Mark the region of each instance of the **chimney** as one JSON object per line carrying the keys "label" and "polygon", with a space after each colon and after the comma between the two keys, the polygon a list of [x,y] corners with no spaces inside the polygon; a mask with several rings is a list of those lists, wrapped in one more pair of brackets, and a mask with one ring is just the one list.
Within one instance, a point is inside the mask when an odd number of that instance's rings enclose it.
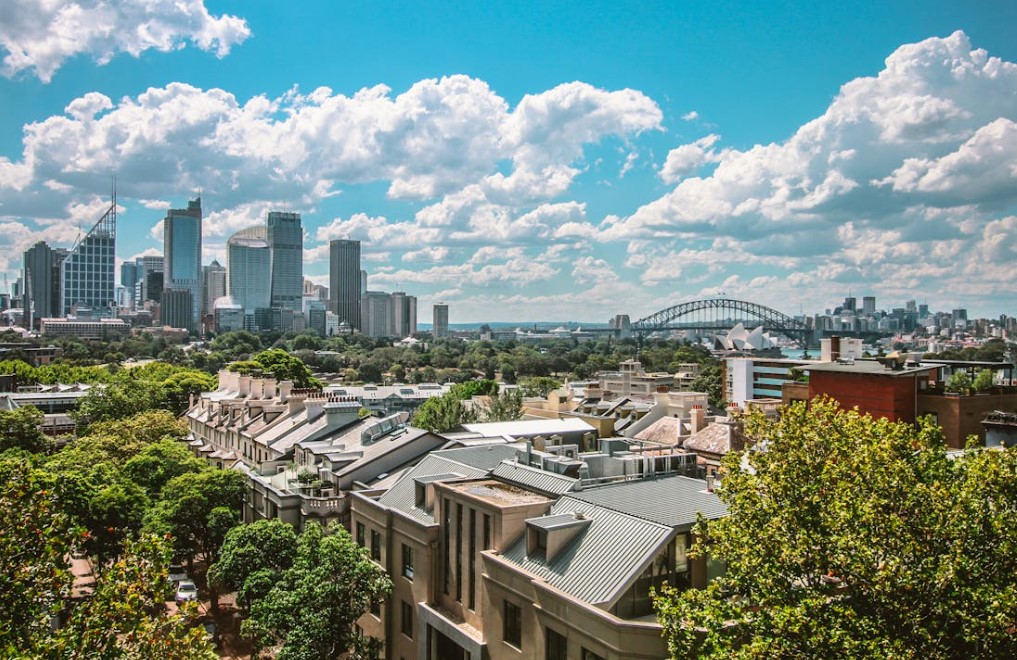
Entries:
{"label": "chimney", "polygon": [[831,362],[837,362],[840,356],[841,350],[841,340],[839,336],[831,336],[830,338]]}
{"label": "chimney", "polygon": [[251,391],[251,387],[252,377],[248,375],[241,375],[238,379],[238,391],[241,396],[246,396],[250,395]]}
{"label": "chimney", "polygon": [[352,401],[341,401],[339,402],[331,402],[324,405],[327,425],[331,428],[341,428],[359,420],[359,405]]}
{"label": "chimney", "polygon": [[293,388],[293,382],[288,380],[278,382],[279,394],[279,398],[283,400],[288,399]]}
{"label": "chimney", "polygon": [[277,380],[269,378],[271,379],[265,379],[263,387],[264,395],[265,399],[273,399],[276,397],[277,389]]}
{"label": "chimney", "polygon": [[694,404],[690,412],[691,426],[691,434],[694,434],[705,428],[705,422],[706,414],[705,410],[701,404]]}
{"label": "chimney", "polygon": [[[323,413],[325,402],[323,398],[313,396],[309,396],[303,399],[303,404],[307,411],[307,419],[310,421],[318,418]],[[290,401],[300,400],[298,397],[291,397]]]}

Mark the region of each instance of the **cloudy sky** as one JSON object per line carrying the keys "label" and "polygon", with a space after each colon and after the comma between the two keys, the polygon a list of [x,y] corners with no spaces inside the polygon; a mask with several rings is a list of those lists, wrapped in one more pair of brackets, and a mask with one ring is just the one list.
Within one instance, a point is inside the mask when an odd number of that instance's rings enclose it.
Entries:
{"label": "cloudy sky", "polygon": [[617,312],[640,318],[671,304],[720,294],[767,304],[787,313],[823,311],[847,295],[872,295],[887,309],[912,298],[941,310],[963,305],[979,316],[1017,312],[1017,2],[645,2],[417,3],[372,1],[226,2],[207,0],[7,0],[0,16],[0,267],[14,280],[25,248],[39,239],[67,247],[101,215],[115,174],[120,201],[118,257],[161,252],[163,213],[203,191],[206,260],[223,259],[224,240],[234,231],[263,221],[268,209],[300,211],[305,227],[305,276],[326,282],[330,238],[360,238],[371,289],[417,294],[424,323],[435,300],[449,302],[451,322],[554,320],[605,321]]}

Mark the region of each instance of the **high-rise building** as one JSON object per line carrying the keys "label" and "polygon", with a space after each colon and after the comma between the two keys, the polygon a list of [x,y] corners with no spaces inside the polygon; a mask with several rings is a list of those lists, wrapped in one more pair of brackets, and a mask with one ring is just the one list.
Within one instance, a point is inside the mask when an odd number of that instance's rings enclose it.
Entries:
{"label": "high-rise building", "polygon": [[160,313],[161,324],[175,328],[191,329],[193,309],[192,293],[188,290],[182,289],[165,289],[162,294]]}
{"label": "high-rise building", "polygon": [[434,304],[433,309],[432,332],[434,338],[443,338],[449,336],[449,326],[448,305],[440,302]]}
{"label": "high-rise building", "polygon": [[876,300],[875,296],[864,296],[863,299],[863,314],[869,316],[875,314],[876,306]]}
{"label": "high-rise building", "polygon": [[125,261],[121,264],[120,275],[120,283],[125,293],[124,298],[121,304],[133,311],[135,301],[134,297],[136,285],[139,277],[137,261]]}
{"label": "high-rise building", "polygon": [[96,316],[112,316],[115,304],[115,256],[117,203],[114,191],[111,205],[86,235],[78,241],[61,264],[60,287],[60,306],[62,315],[76,314]]}
{"label": "high-rise building", "polygon": [[273,211],[268,213],[267,224],[267,238],[270,254],[270,307],[302,311],[303,261],[303,233],[300,214]]}
{"label": "high-rise building", "polygon": [[150,300],[158,302],[161,298],[161,294],[164,286],[164,257],[160,255],[145,255],[136,259],[136,281],[133,299],[136,308],[140,308],[145,301]]}
{"label": "high-rise building", "polygon": [[416,332],[416,296],[409,296],[404,292],[393,292],[390,296],[391,311],[390,316],[391,326],[389,335],[401,338],[410,336]]}
{"label": "high-rise building", "polygon": [[67,251],[62,249],[54,249],[41,240],[23,253],[23,273],[22,278],[25,283],[22,306],[24,311],[22,319],[26,328],[38,328],[40,318],[60,317],[61,313],[60,304],[60,264],[67,255]]}
{"label": "high-rise building", "polygon": [[331,310],[338,316],[340,324],[344,321],[354,330],[363,330],[361,322],[361,297],[362,285],[360,263],[360,241],[339,239],[330,241],[330,280]]}
{"label": "high-rise building", "polygon": [[857,298],[849,296],[845,298],[842,307],[843,310],[849,310],[853,312],[857,309]]}
{"label": "high-rise building", "polygon": [[271,260],[266,226],[254,226],[236,232],[227,240],[227,289],[235,304],[240,305],[247,315],[253,315],[255,310],[270,308],[270,266]]}
{"label": "high-rise building", "polygon": [[201,308],[203,317],[214,313],[214,304],[217,299],[227,295],[227,269],[214,259],[213,262],[203,268],[202,299]]}
{"label": "high-rise building", "polygon": [[[164,220],[164,250],[165,254],[164,291],[187,291],[190,295],[191,309],[188,322],[172,326],[195,330],[198,326],[201,291],[202,215],[201,202],[200,198],[189,201],[186,209],[170,209]],[[177,302],[184,300],[179,295],[172,299]],[[179,322],[184,318],[176,315],[173,320]]]}
{"label": "high-rise building", "polygon": [[390,294],[376,291],[366,291],[361,300],[361,330],[363,334],[372,337],[386,337],[391,335],[392,322],[391,317],[392,307]]}
{"label": "high-rise building", "polygon": [[360,272],[360,289],[361,295],[367,292],[368,288],[368,275],[367,271],[362,269]]}

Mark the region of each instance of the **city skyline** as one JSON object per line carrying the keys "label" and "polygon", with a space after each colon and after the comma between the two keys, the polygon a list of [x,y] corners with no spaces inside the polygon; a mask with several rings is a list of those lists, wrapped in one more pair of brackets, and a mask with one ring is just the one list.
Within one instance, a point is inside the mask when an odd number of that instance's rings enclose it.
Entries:
{"label": "city skyline", "polygon": [[100,17],[82,0],[72,40],[53,9],[26,3],[0,21],[0,98],[19,100],[0,105],[0,267],[12,282],[22,269],[21,255],[38,241],[69,248],[109,206],[103,192],[115,174],[118,188],[117,264],[161,251],[165,213],[200,194],[205,213],[201,265],[227,262],[226,239],[244,227],[264,223],[269,211],[298,212],[303,219],[303,276],[328,285],[330,240],[359,239],[373,289],[411,292],[429,315],[438,301],[450,304],[458,322],[558,319],[601,320],[622,312],[636,319],[679,302],[724,294],[765,304],[788,314],[826,309],[844,295],[874,296],[887,308],[915,299],[988,317],[1017,312],[1017,148],[1017,48],[1008,32],[1017,14],[1013,4],[891,3],[844,7],[703,7],[684,2],[665,7],[602,3],[548,7],[523,2],[494,7],[337,7],[225,6],[218,2],[152,3],[150,13],[123,11]]}

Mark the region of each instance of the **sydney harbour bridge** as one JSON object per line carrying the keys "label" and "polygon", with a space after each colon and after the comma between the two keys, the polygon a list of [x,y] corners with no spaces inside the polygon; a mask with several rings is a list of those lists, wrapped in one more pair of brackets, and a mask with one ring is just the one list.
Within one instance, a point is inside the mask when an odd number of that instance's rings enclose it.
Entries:
{"label": "sydney harbour bridge", "polygon": [[630,332],[641,339],[656,333],[667,333],[671,331],[682,330],[701,336],[724,333],[740,323],[749,331],[762,325],[763,331],[775,336],[782,335],[793,341],[803,348],[809,345],[812,339],[812,330],[803,323],[774,309],[755,303],[727,298],[714,298],[683,303],[666,308],[632,323]]}

